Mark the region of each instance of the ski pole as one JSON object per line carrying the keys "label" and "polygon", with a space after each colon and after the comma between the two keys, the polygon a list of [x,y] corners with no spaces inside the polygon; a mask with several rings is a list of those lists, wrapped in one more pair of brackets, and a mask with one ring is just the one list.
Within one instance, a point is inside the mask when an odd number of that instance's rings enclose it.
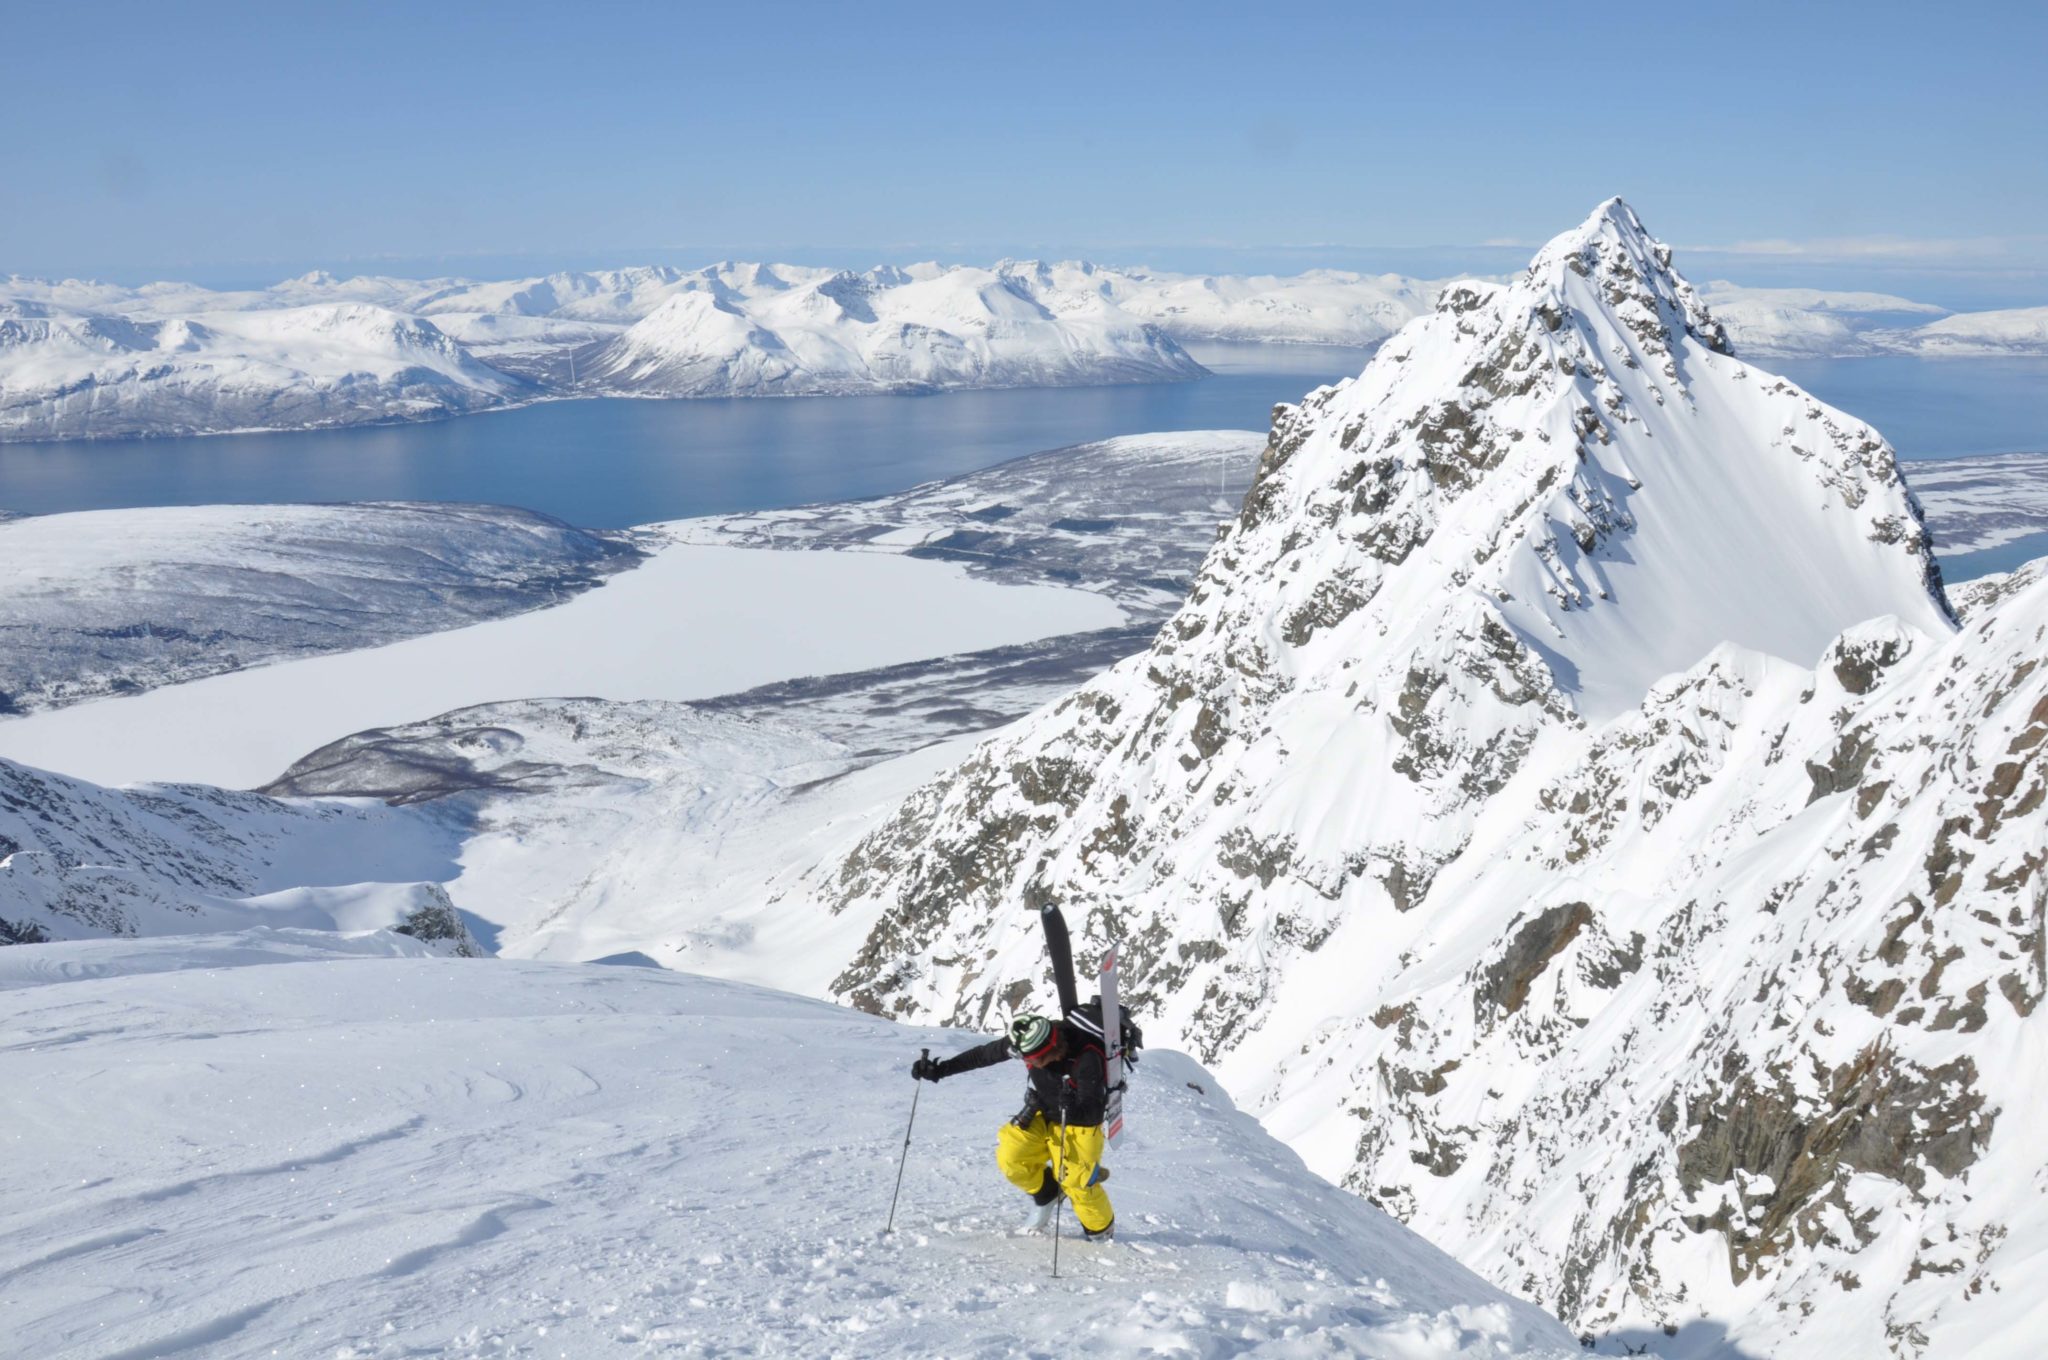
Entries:
{"label": "ski pole", "polygon": [[[921,1094],[922,1080],[914,1080],[913,1100],[901,1155],[899,1161],[899,1172],[892,1198],[888,1219],[882,1235],[886,1237],[893,1229],[893,1219],[899,1197],[911,1139],[918,1099]],[[929,1060],[929,1049],[922,1049],[921,1060]]]}
{"label": "ski pole", "polygon": [[1059,1252],[1063,1214],[1062,1209],[1067,1200],[1064,1178],[1064,1158],[1067,1121],[1067,1107],[1063,1096],[1060,1113],[1060,1131],[1059,1140],[1055,1147],[1055,1175],[1059,1188],[1059,1194],[1055,1201],[1054,1222],[1055,1229],[1052,1262],[1052,1278],[1059,1278]]}

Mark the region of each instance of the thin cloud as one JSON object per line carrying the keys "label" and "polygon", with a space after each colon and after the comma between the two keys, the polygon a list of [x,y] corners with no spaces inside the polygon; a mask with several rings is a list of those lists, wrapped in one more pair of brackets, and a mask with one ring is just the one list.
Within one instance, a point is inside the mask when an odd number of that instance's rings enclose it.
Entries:
{"label": "thin cloud", "polygon": [[1802,240],[1771,238],[1715,244],[1693,244],[1679,247],[1683,252],[1757,258],[1793,259],[1820,262],[1915,264],[1919,265],[2034,266],[2048,264],[2048,236],[2030,235],[1968,238],[1915,238],[1892,236],[1833,237]]}

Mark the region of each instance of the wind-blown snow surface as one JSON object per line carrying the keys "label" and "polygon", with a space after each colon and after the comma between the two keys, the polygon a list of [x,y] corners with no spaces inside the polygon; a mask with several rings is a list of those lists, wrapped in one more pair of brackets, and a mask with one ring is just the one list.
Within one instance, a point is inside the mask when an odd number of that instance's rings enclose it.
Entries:
{"label": "wind-blown snow surface", "polygon": [[156,687],[280,659],[366,647],[560,602],[641,561],[642,551],[631,532],[579,530],[529,510],[437,503],[165,507],[25,517],[0,522],[0,713],[27,711]]}
{"label": "wind-blown snow surface", "polygon": [[955,565],[896,557],[761,553],[670,543],[640,567],[557,607],[361,650],[282,663],[0,722],[0,756],[111,785],[167,779],[244,789],[274,778],[300,755],[348,734],[505,698],[591,695],[619,700],[704,698],[794,676],[853,670],[1115,624],[1123,617],[1114,604],[1091,593],[1046,586],[999,586],[972,579]]}
{"label": "wind-blown snow surface", "polygon": [[1495,1279],[1612,1338],[1670,1327],[1676,1353],[2029,1354],[2041,1329],[2026,1262],[2048,1246],[2034,1128],[2046,1113],[2041,1068],[2043,773],[2048,597],[2038,585],[1985,602],[1957,634],[1892,451],[1868,428],[1735,357],[1664,249],[1617,200],[1548,246],[1512,285],[1454,287],[1355,379],[1279,411],[1257,484],[1152,649],[990,742],[808,883],[827,903],[885,913],[835,991],[892,1014],[980,1020],[1038,967],[1029,906],[1060,899],[1090,939],[1120,938],[1137,996],[1241,1088],[1316,1168],[1393,1208]]}
{"label": "wind-blown snow surface", "polygon": [[982,1074],[923,1090],[895,1234],[881,1238],[917,1049],[963,1047],[971,1036],[905,1029],[811,1000],[645,969],[357,956],[301,933],[262,933],[162,942],[29,947],[0,953],[1,1081],[15,1096],[0,1184],[0,1274],[12,1350],[44,1357],[522,1355],[1003,1356],[1048,1353],[1400,1357],[1562,1356],[1578,1352],[1556,1322],[1496,1291],[1382,1214],[1326,1186],[1232,1105],[1200,1067],[1170,1052],[1148,1055],[1132,1097],[1133,1131],[1115,1159],[1119,1241],[1108,1246],[1063,1245],[1060,1280],[1050,1278],[1050,1241],[1004,1234],[1024,1203],[992,1167],[993,1130],[1015,1108],[1016,1074]]}

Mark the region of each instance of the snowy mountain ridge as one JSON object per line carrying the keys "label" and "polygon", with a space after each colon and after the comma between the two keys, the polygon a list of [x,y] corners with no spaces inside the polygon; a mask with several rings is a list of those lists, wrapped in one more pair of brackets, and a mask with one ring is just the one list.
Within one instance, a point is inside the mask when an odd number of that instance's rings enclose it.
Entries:
{"label": "snowy mountain ridge", "polygon": [[[136,287],[12,277],[0,283],[0,440],[194,433],[430,418],[555,395],[814,395],[959,387],[1167,381],[1201,374],[1178,343],[1211,340],[1375,347],[1459,282],[1317,269],[1294,277],[1181,274],[1076,261],[1003,260],[991,268],[931,263],[860,270],[728,261],[692,270],[648,265],[500,281],[308,274],[262,289],[218,291],[172,282]],[[1887,294],[1748,288],[1717,281],[1707,289],[1740,353],[1760,355],[2033,354],[2048,352],[2043,308],[1962,314]],[[356,332],[349,344],[307,345],[304,332],[344,328]],[[236,320],[252,314],[306,312],[297,323]]]}
{"label": "snowy mountain ridge", "polygon": [[431,322],[359,301],[247,311],[208,312],[157,319],[102,315],[0,316],[0,439],[208,433],[242,429],[319,427],[379,419],[417,419],[501,405],[525,393],[528,385],[479,361]]}
{"label": "snowy mountain ridge", "polygon": [[730,266],[707,278],[703,291],[677,291],[620,336],[579,355],[583,381],[599,390],[674,396],[789,394],[1171,380],[1198,377],[1205,371],[1157,328],[1134,320],[1105,298],[1081,299],[1054,309],[994,271],[968,269],[821,273],[791,281],[782,271],[758,270],[741,279]]}
{"label": "snowy mountain ridge", "polygon": [[[1030,907],[1052,897],[1095,943],[1119,939],[1137,993],[1323,1172],[1388,1205],[1490,1275],[1593,1331],[1638,1324],[1678,1332],[1675,1354],[1848,1337],[1852,1354],[2024,1353],[2019,1265],[2040,1239],[2025,1165],[1995,1109],[2025,1127],[2042,1098],[2023,1061],[1960,1060],[1959,1033],[2011,1053],[2041,1042],[2027,1020],[2039,990],[2042,677],[2025,652],[2048,633],[2048,595],[2021,586],[1955,629],[1912,496],[1876,433],[1730,354],[1724,331],[1618,200],[1551,243],[1513,283],[1454,285],[1356,378],[1279,409],[1254,488],[1153,648],[992,740],[810,881],[827,904],[882,915],[835,990],[884,1013],[986,1023],[1038,968]],[[1936,1247],[1971,1233],[1970,1265]]]}
{"label": "snowy mountain ridge", "polygon": [[1205,371],[1159,329],[1122,312],[1107,298],[1070,298],[1051,309],[992,271],[937,266],[851,272],[725,263],[694,272],[650,267],[493,284],[309,275],[265,290],[218,294],[178,284],[125,290],[96,284],[15,279],[0,287],[0,440],[212,433],[433,418],[558,395],[822,395],[863,392],[1183,380]]}

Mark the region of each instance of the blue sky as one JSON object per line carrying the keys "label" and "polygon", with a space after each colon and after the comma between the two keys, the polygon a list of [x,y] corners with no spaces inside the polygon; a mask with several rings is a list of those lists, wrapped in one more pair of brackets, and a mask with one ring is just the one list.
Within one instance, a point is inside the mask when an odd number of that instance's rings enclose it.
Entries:
{"label": "blue sky", "polygon": [[1696,277],[1894,288],[1954,306],[2048,301],[2048,6],[1746,5],[1263,4],[921,5],[50,5],[5,0],[7,137],[0,137],[0,272],[261,282],[312,267],[509,274],[554,267],[768,255],[831,264],[1052,253],[1182,268],[1508,268],[1609,194],[1623,193]]}

